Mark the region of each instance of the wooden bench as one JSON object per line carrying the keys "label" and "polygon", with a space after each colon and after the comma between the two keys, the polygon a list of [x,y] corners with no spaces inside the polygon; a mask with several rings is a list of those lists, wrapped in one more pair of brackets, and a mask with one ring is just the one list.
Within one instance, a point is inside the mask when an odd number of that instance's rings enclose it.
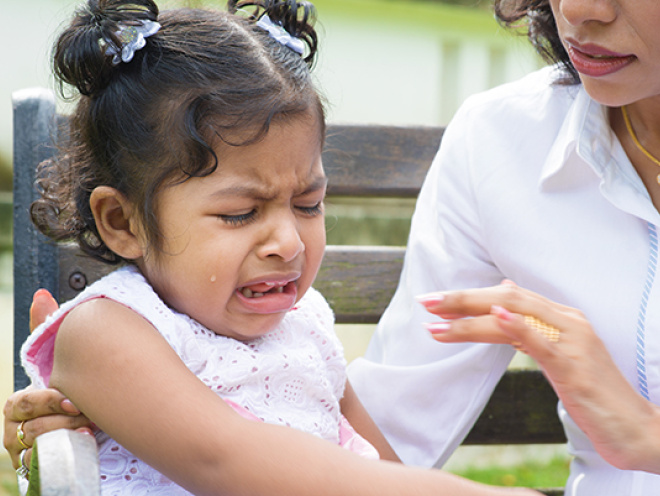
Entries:
{"label": "wooden bench", "polygon": [[[28,335],[28,313],[33,291],[44,286],[62,301],[68,300],[86,285],[112,269],[84,257],[74,248],[50,243],[31,226],[28,209],[36,194],[33,186],[35,166],[54,152],[52,143],[64,118],[57,116],[53,96],[46,90],[35,89],[18,92],[14,95],[14,229],[15,388],[20,389],[28,384],[18,358],[19,348]],[[430,127],[338,126],[330,125],[323,159],[329,182],[328,195],[330,199],[339,197],[382,198],[415,198],[441,139],[443,129]],[[337,323],[376,323],[393,294],[399,278],[404,251],[404,247],[364,246],[328,246],[323,265],[315,285],[326,297],[335,311]],[[565,443],[566,439],[556,414],[557,396],[539,371],[507,371],[481,416],[463,443],[473,445]],[[562,489],[544,489],[545,494],[557,496],[563,493]]]}

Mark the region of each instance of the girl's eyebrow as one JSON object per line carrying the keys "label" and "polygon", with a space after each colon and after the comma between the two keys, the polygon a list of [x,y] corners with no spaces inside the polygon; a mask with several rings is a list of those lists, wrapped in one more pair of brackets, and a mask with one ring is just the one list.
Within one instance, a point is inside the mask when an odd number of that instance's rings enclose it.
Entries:
{"label": "girl's eyebrow", "polygon": [[327,176],[323,175],[319,175],[309,184],[301,194],[302,195],[318,191],[327,187],[328,181]]}
{"label": "girl's eyebrow", "polygon": [[[274,199],[277,195],[269,195],[262,189],[257,187],[253,187],[249,185],[237,185],[235,186],[229,186],[213,192],[211,196],[220,198],[228,196],[245,197],[253,198],[259,200],[266,201]],[[328,178],[324,175],[319,175],[299,193],[296,193],[296,196],[303,196],[326,188],[328,183]]]}

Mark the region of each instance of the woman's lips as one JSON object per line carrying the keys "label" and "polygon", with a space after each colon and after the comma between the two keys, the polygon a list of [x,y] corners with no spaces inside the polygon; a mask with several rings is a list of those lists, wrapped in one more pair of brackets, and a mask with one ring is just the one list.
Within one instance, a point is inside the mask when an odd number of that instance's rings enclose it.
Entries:
{"label": "woman's lips", "polygon": [[602,77],[617,72],[636,60],[635,55],[616,53],[596,45],[579,45],[575,43],[567,42],[567,51],[572,63],[574,67],[580,74],[591,77]]}

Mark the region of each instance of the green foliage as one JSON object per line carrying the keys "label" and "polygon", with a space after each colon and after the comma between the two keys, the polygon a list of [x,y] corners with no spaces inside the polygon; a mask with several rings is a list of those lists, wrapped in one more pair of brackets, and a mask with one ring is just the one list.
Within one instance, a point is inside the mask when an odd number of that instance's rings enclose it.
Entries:
{"label": "green foliage", "polygon": [[406,2],[410,3],[415,2],[421,2],[438,3],[452,5],[457,5],[472,8],[487,9],[491,9],[492,5],[492,0],[391,0],[405,3]]}
{"label": "green foliage", "polygon": [[[30,464],[30,484],[26,496],[39,496],[41,493],[39,471],[38,454],[38,450],[33,448],[32,456]],[[35,442],[35,448],[37,443]]]}
{"label": "green foliage", "polygon": [[456,474],[469,479],[491,485],[504,486],[516,486],[542,488],[564,487],[569,474],[569,460],[562,457],[557,457],[548,462],[533,461],[526,463],[509,467],[468,468],[462,471],[455,471]]}
{"label": "green foliage", "polygon": [[0,495],[7,496],[20,496],[17,483],[15,482],[15,478],[12,476],[0,480]]}
{"label": "green foliage", "polygon": [[0,191],[12,191],[12,167],[10,159],[4,154],[0,152]]}

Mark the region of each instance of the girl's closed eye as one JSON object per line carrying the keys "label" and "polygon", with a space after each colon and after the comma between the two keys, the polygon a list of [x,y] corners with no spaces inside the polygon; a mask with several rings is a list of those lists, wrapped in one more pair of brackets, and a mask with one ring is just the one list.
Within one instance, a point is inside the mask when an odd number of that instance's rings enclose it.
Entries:
{"label": "girl's closed eye", "polygon": [[323,201],[319,201],[319,202],[311,206],[305,206],[301,205],[294,207],[303,213],[310,216],[315,216],[323,214]]}
{"label": "girl's closed eye", "polygon": [[224,214],[219,214],[218,216],[221,220],[230,225],[235,226],[242,226],[247,224],[251,222],[255,219],[256,215],[256,209],[253,209],[248,212],[244,213],[230,215]]}

